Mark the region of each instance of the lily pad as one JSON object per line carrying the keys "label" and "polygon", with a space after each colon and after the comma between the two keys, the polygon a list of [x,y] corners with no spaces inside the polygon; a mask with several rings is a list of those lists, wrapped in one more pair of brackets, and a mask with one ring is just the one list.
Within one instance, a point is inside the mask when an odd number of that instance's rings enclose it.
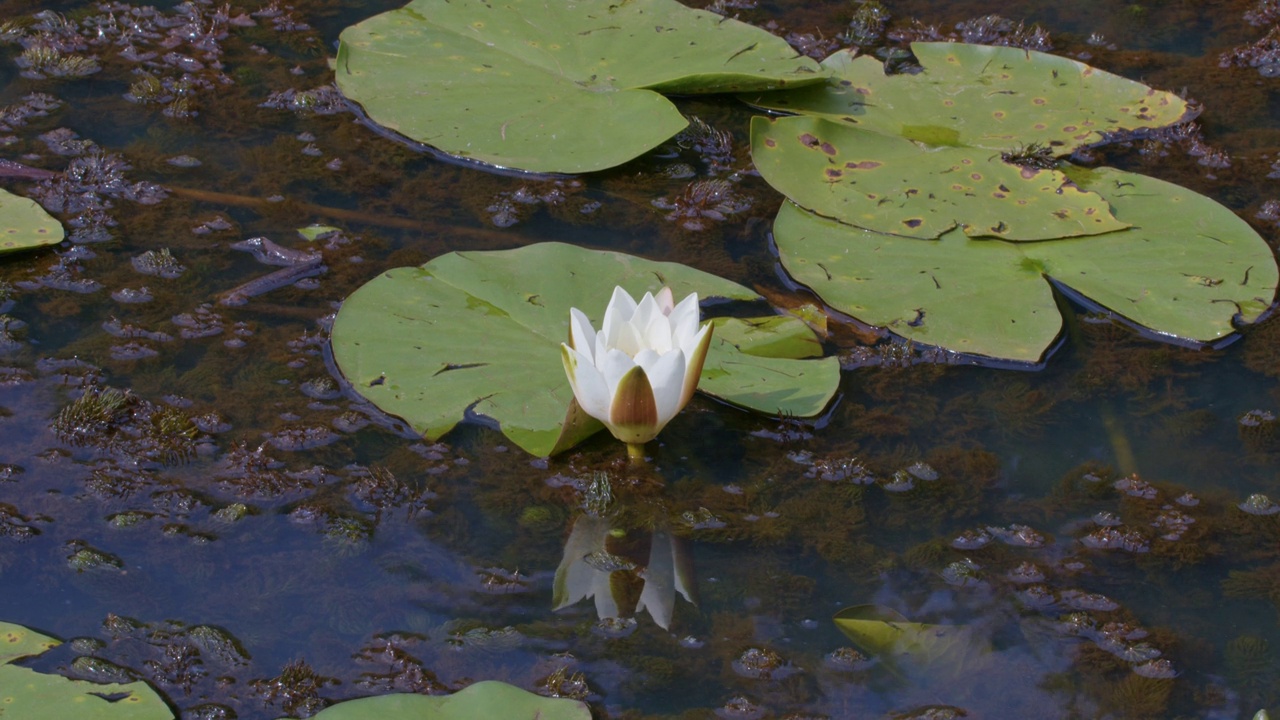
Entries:
{"label": "lily pad", "polygon": [[971,237],[991,236],[1011,240],[1041,240],[1111,232],[1128,226],[1114,218],[1104,198],[1080,189],[1058,170],[1026,168],[1004,162],[999,154],[985,149],[957,147],[931,148],[903,138],[887,136],[811,116],[775,118],[755,117],[751,123],[753,163],[767,182],[796,203],[819,214],[874,231],[916,238],[936,238],[958,225]]}
{"label": "lily pad", "polygon": [[1106,168],[1093,170],[1070,169],[1070,178],[1083,189],[1099,191],[1111,200],[1116,216],[1134,227],[1102,235],[1037,243],[1013,243],[992,239],[972,239],[955,229],[934,242],[875,233],[825,219],[787,202],[779,213],[774,230],[780,257],[787,272],[837,310],[919,342],[965,353],[1036,363],[1060,332],[1061,322],[1050,283],[1057,282],[1121,316],[1168,338],[1209,344],[1234,332],[1234,323],[1254,323],[1274,300],[1277,283],[1276,259],[1261,237],[1227,208],[1190,190],[1137,174]]}
{"label": "lily pad", "polygon": [[499,681],[481,681],[473,684],[454,694],[442,696],[427,696],[415,694],[391,694],[342,702],[329,707],[312,716],[317,720],[471,720],[475,718],[494,718],[554,720],[590,720],[591,714],[586,705],[579,701],[565,698],[546,698]]}
{"label": "lily pad", "polygon": [[18,625],[0,622],[0,715],[27,720],[62,720],[66,718],[89,720],[172,720],[174,716],[162,699],[145,682],[100,684],[70,679],[59,675],[46,674],[10,664],[13,660],[43,652],[60,642]]}
{"label": "lily pad", "polygon": [[895,672],[937,680],[941,678],[959,678],[974,672],[976,666],[989,664],[992,647],[987,639],[967,626],[914,623],[890,608],[873,605],[861,605],[843,609],[832,618],[838,628],[863,651],[878,658]]}
{"label": "lily pad", "polygon": [[500,166],[540,172],[585,172],[616,166],[652,149],[685,127],[687,121],[661,93],[695,94],[780,88],[822,81],[819,65],[795,52],[785,41],[758,28],[668,0],[573,0],[551,3],[528,0],[416,0],[402,8],[378,15],[344,30],[335,63],[336,83],[347,97],[361,104],[374,122],[445,152]]}
{"label": "lily pad", "polygon": [[60,243],[64,237],[64,231],[60,223],[33,200],[0,190],[0,254]]}
{"label": "lily pad", "polygon": [[[577,410],[560,358],[560,343],[567,338],[570,307],[581,308],[597,326],[609,297],[618,284],[635,296],[669,285],[677,298],[696,290],[703,299],[762,301],[750,288],[677,264],[550,242],[510,251],[448,253],[420,267],[393,268],[356,291],[344,302],[332,328],[335,360],[355,389],[385,411],[403,418],[431,440],[442,436],[470,414],[488,417],[515,443],[534,455],[546,456],[570,447],[603,427]],[[813,356],[813,342],[796,342],[799,322],[733,321],[725,337],[712,342],[699,388],[716,398],[762,412],[808,417],[820,413],[838,388],[839,366],[835,358],[803,359]],[[746,340],[753,333],[779,332],[785,341]],[[734,327],[737,322],[755,323],[753,330]]]}
{"label": "lily pad", "polygon": [[945,43],[912,43],[912,49],[924,72],[886,75],[882,63],[870,57],[858,57],[850,51],[839,51],[821,63],[832,75],[826,83],[790,91],[743,96],[752,105],[770,109],[818,116],[883,134],[896,135],[932,144],[1011,150],[1037,143],[1061,157],[1080,147],[1105,142],[1108,134],[1158,128],[1189,120],[1195,114],[1180,97],[1066,58],[1017,48]]}

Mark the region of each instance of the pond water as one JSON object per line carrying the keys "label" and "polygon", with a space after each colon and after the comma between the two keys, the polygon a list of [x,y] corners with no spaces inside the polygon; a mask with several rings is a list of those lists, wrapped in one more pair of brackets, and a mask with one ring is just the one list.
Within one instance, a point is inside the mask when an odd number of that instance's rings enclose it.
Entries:
{"label": "pond water", "polygon": [[[1035,372],[923,362],[919,349],[839,328],[827,348],[847,362],[837,402],[817,423],[752,415],[699,397],[651,445],[649,466],[628,466],[622,446],[603,435],[550,461],[530,457],[478,421],[431,443],[340,385],[325,333],[340,300],[379,273],[461,249],[507,249],[551,239],[686,263],[782,298],[803,298],[777,271],[768,231],[781,197],[747,171],[747,109],[727,99],[680,100],[681,110],[733,135],[732,152],[715,160],[675,147],[596,176],[547,180],[489,173],[443,161],[373,132],[329,93],[328,57],[343,26],[399,2],[133,6],[5,1],[1,28],[0,157],[59,172],[78,162],[79,185],[4,177],[4,187],[53,207],[76,242],[0,259],[0,279],[11,285],[0,353],[0,618],[74,641],[40,658],[36,667],[87,679],[147,678],[184,718],[308,716],[330,702],[391,691],[446,693],[485,678],[589,701],[597,717],[958,717],[1245,717],[1280,700],[1280,518],[1257,493],[1280,499],[1280,321],[1270,319],[1218,350],[1170,346],[1064,300],[1069,330],[1060,348]],[[1203,142],[1144,142],[1098,150],[1096,161],[1173,180],[1230,206],[1274,243],[1275,220],[1256,217],[1279,192],[1272,163],[1280,160],[1280,81],[1253,67],[1219,67],[1222,54],[1263,39],[1276,16],[1249,24],[1250,2],[889,3],[893,28],[956,23],[994,13],[1043,27],[1057,52],[1201,101]],[[570,540],[607,536],[617,592],[638,599],[652,547],[673,556],[697,601],[602,622],[590,598],[553,611],[553,579]],[[914,622],[954,626],[905,655],[861,659],[831,618],[844,607],[885,605]],[[818,51],[849,22],[847,3],[746,2],[725,10]],[[322,254],[327,273],[225,305],[228,292],[277,270],[232,246],[254,236]],[[736,212],[692,230],[652,201],[679,196],[692,181],[731,177]],[[19,40],[37,32],[99,62],[88,77],[33,77]],[[341,230],[308,246],[296,230],[318,222]],[[887,481],[907,469],[911,488]]]}

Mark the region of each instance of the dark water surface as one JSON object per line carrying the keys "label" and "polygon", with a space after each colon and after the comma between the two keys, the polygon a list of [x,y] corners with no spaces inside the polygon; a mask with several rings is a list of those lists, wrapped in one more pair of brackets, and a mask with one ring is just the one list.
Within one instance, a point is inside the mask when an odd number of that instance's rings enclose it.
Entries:
{"label": "dark water surface", "polygon": [[[447,692],[485,678],[589,700],[598,717],[947,717],[945,705],[978,717],[1245,717],[1280,700],[1280,515],[1250,515],[1237,506],[1258,492],[1280,500],[1280,427],[1239,423],[1247,412],[1280,413],[1280,320],[1267,321],[1218,351],[1173,347],[1075,307],[1066,342],[1038,372],[912,363],[919,354],[886,338],[844,374],[839,401],[818,425],[750,415],[700,397],[664,431],[648,469],[626,467],[621,446],[604,436],[549,462],[528,457],[488,427],[466,424],[437,444],[423,441],[340,386],[326,347],[326,326],[339,301],[378,273],[459,249],[504,249],[552,239],[686,263],[784,297],[795,297],[776,272],[767,231],[781,198],[753,175],[732,177],[746,210],[691,231],[651,204],[717,172],[694,153],[656,155],[596,176],[548,182],[497,175],[438,161],[380,136],[317,96],[279,96],[326,86],[328,58],[342,26],[397,4],[232,5],[226,17],[255,12],[254,26],[227,25],[225,38],[205,38],[215,5],[159,8],[5,2],[2,18],[27,18],[0,52],[0,157],[60,172],[78,161],[98,180],[70,188],[6,178],[4,187],[51,204],[78,242],[0,259],[0,278],[13,286],[0,379],[0,618],[72,640],[40,661],[42,669],[101,680],[126,670],[152,682],[185,718],[305,716],[334,701],[389,691]],[[1045,28],[1056,51],[1201,101],[1203,141],[1231,164],[1210,168],[1183,143],[1144,143],[1101,150],[1096,160],[1183,184],[1227,204],[1274,242],[1276,226],[1255,216],[1280,189],[1267,175],[1280,155],[1280,81],[1251,68],[1219,68],[1219,56],[1268,34],[1245,20],[1247,2],[888,3],[897,29],[916,19],[948,33],[958,22],[995,12]],[[653,537],[673,537],[696,577],[697,605],[679,598],[668,630],[642,612],[630,621],[600,622],[590,599],[553,613],[552,580],[593,478],[611,477],[611,551],[644,566]],[[903,659],[857,660],[830,617],[843,606],[887,605],[916,622],[960,625],[950,646]],[[229,246],[256,235],[304,249],[294,230],[318,222],[342,229],[321,248],[328,272],[308,287],[282,287],[231,307],[218,303],[227,291],[276,270]],[[844,3],[764,3],[727,11],[816,47],[841,33],[852,9]],[[40,32],[100,61],[102,71],[81,79],[22,77],[18,37]],[[682,100],[682,110],[735,135],[731,168],[745,171],[748,110],[727,99]],[[939,477],[893,493],[884,484],[913,463],[927,463]],[[33,92],[61,101],[41,114],[13,119]],[[186,270],[172,278],[140,273],[164,264],[163,248]],[[854,333],[840,331],[828,348],[853,362]],[[152,61],[119,57],[128,25],[136,54],[158,53]],[[965,531],[992,537],[983,548],[958,549]],[[639,596],[636,573],[615,575],[622,591]],[[102,23],[103,45],[73,46]],[[696,177],[671,179],[675,162],[688,163]],[[859,466],[879,481],[858,485]],[[126,301],[145,285],[149,302]]]}

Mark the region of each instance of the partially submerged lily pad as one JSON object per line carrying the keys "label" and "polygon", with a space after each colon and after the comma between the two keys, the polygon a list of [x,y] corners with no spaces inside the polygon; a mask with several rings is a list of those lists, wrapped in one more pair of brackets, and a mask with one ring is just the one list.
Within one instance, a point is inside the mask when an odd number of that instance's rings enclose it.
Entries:
{"label": "partially submerged lily pad", "polygon": [[174,716],[162,699],[144,682],[99,684],[43,673],[10,664],[13,660],[41,653],[60,642],[15,624],[0,622],[0,716],[19,718],[23,720],[64,720],[71,717],[80,720],[172,720]]}
{"label": "partially submerged lily pad", "polygon": [[317,720],[470,720],[480,718],[559,720],[590,720],[591,714],[586,705],[579,701],[566,698],[546,698],[499,681],[483,681],[472,684],[457,693],[441,696],[427,696],[407,693],[383,695],[342,702],[329,707],[312,716]]}
{"label": "partially submerged lily pad", "polygon": [[927,676],[935,681],[945,678],[958,678],[975,671],[975,667],[990,662],[991,645],[987,639],[966,626],[914,623],[890,608],[874,605],[861,605],[843,609],[833,617],[836,626],[863,651],[877,658],[895,672],[920,678]]}
{"label": "partially submerged lily pad", "polygon": [[[675,263],[656,262],[618,253],[593,251],[558,243],[546,243],[510,251],[449,253],[422,266],[393,269],[366,284],[346,299],[335,321],[332,340],[336,362],[356,390],[387,412],[403,418],[430,439],[439,438],[470,414],[491,418],[512,441],[532,454],[544,456],[565,450],[603,427],[578,410],[560,360],[560,345],[568,336],[569,309],[576,306],[597,324],[615,285],[636,296],[668,285],[678,298],[695,291],[704,299],[760,301],[758,294],[736,283]],[[816,340],[799,340],[808,331],[798,319],[780,322],[770,318],[728,322],[724,338],[714,339],[704,367],[702,391],[731,403],[763,412],[808,417],[820,413],[833,396],[840,376],[836,358],[812,359]],[[776,343],[761,338],[762,333],[776,335]]]}
{"label": "partially submerged lily pad", "polygon": [[835,309],[913,340],[959,352],[1036,363],[1060,332],[1061,318],[1055,305],[1051,282],[1059,283],[1123,317],[1172,339],[1210,343],[1232,333],[1235,323],[1253,323],[1274,301],[1278,268],[1269,247],[1248,224],[1211,199],[1160,180],[1107,168],[1093,170],[1071,169],[1068,174],[1081,188],[1100,192],[1111,201],[1117,218],[1133,224],[1131,229],[1096,236],[1035,243],[1011,243],[993,239],[971,239],[954,229],[935,242],[875,233],[825,219],[787,202],[779,213],[774,230],[780,257],[789,275],[809,287]]}
{"label": "partially submerged lily pad", "polygon": [[826,83],[790,91],[747,95],[744,100],[763,108],[817,116],[882,134],[899,136],[931,144],[1012,150],[1035,143],[1062,157],[1079,147],[1105,142],[1108,134],[1159,128],[1188,120],[1195,115],[1181,98],[1067,58],[1011,47],[997,47],[958,43],[919,43],[911,47],[924,72],[886,75],[882,62],[844,50],[831,55],[821,65],[832,74]]}
{"label": "partially submerged lily pad", "polygon": [[1059,170],[1024,168],[1004,162],[999,153],[977,148],[931,148],[903,138],[890,137],[808,115],[773,119],[758,117],[752,119],[751,142],[753,163],[767,182],[794,202],[821,215],[870,230],[916,238],[936,238],[958,225],[971,237],[991,236],[1011,240],[1038,240],[1104,233],[1128,227],[1113,217],[1107,202],[1096,194],[1080,190]]}
{"label": "partially submerged lily pad", "polygon": [[63,239],[65,234],[61,224],[33,200],[0,189],[0,254],[60,243]]}
{"label": "partially submerged lily pad", "polygon": [[551,4],[526,0],[415,0],[404,7],[374,17],[343,30],[335,64],[337,85],[347,97],[361,104],[376,123],[448,153],[500,166],[540,172],[585,172],[619,165],[650,150],[684,128],[687,120],[660,93],[689,94],[756,90],[819,82],[824,78],[815,62],[798,55],[785,41],[762,30],[709,12],[693,10],[671,0],[573,0]]}

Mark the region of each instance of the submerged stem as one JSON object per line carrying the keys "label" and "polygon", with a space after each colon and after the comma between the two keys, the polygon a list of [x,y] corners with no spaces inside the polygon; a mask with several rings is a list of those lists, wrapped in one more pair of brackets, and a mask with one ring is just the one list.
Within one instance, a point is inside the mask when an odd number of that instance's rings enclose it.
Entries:
{"label": "submerged stem", "polygon": [[643,443],[627,443],[628,457],[631,463],[637,465],[644,464],[646,460]]}

